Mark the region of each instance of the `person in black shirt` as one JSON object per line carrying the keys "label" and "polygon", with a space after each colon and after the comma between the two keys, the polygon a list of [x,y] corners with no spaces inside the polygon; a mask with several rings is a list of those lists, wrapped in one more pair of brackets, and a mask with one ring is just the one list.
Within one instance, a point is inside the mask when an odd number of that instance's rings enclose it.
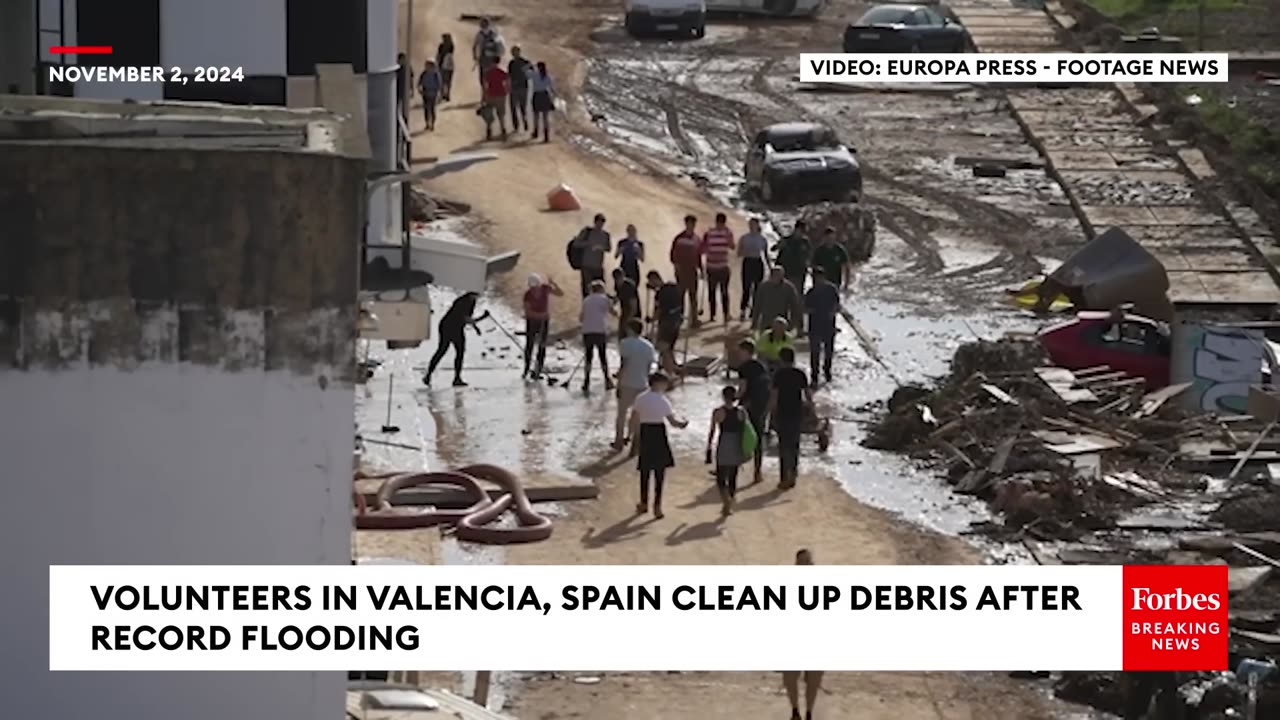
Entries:
{"label": "person in black shirt", "polygon": [[465,355],[465,329],[469,325],[479,336],[480,332],[477,323],[490,315],[488,311],[477,317],[472,317],[478,300],[478,294],[474,292],[467,292],[455,300],[438,323],[438,347],[431,359],[426,373],[423,379],[424,384],[430,386],[432,375],[448,350],[452,347],[454,351],[454,374],[453,387],[464,387],[468,384],[462,380],[462,371]]}
{"label": "person in black shirt", "polygon": [[817,385],[820,367],[827,383],[832,382],[832,368],[836,327],[836,318],[841,308],[841,300],[839,290],[830,282],[821,268],[815,268],[813,272],[815,286],[805,294],[805,303],[809,318],[808,334],[810,346],[810,371],[815,386]]}
{"label": "person in black shirt", "polygon": [[803,370],[795,366],[795,350],[785,346],[779,353],[779,368],[774,372],[768,410],[773,430],[777,433],[781,471],[780,488],[787,489],[794,487],[798,476],[798,466],[802,429],[813,402],[812,393],[807,377]]}
{"label": "person in black shirt", "polygon": [[655,317],[650,319],[656,323],[655,345],[660,354],[662,366],[671,379],[677,378],[674,351],[679,338],[684,318],[684,292],[677,283],[666,282],[657,271],[651,271],[647,274],[646,283],[649,289],[655,292]]}
{"label": "person in black shirt", "polygon": [[770,395],[770,378],[766,365],[756,357],[755,343],[749,340],[743,340],[737,346],[736,369],[740,378],[739,397],[760,440],[757,444],[753,460],[754,468],[754,482],[760,482],[762,478],[762,465],[768,416],[768,406]]}
{"label": "person in black shirt", "polygon": [[441,89],[441,102],[449,102],[454,71],[454,57],[455,47],[450,33],[444,33],[436,50],[436,64],[440,72],[442,84]]}
{"label": "person in black shirt", "polygon": [[412,78],[412,71],[408,64],[407,55],[403,53],[398,53],[397,58],[396,83],[397,93],[396,98],[397,106],[403,118],[407,123],[409,119],[409,101],[413,85]]}
{"label": "person in black shirt", "polygon": [[511,59],[507,67],[510,87],[509,96],[512,125],[513,129],[522,129],[527,132],[529,128],[529,76],[532,71],[532,64],[522,56],[521,48],[517,46],[511,49]]}
{"label": "person in black shirt", "polygon": [[630,320],[640,318],[640,305],[638,289],[634,281],[619,268],[615,268],[612,272],[612,276],[614,283],[614,299],[618,306],[618,315],[619,319],[618,332],[619,341],[626,336],[626,329]]}

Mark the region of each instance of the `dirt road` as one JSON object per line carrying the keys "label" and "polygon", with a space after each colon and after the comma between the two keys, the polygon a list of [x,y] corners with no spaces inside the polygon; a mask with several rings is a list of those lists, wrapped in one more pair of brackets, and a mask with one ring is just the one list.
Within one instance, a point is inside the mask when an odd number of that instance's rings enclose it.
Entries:
{"label": "dirt road", "polygon": [[[859,306],[876,320],[885,340],[905,355],[918,354],[939,336],[923,336],[901,313],[929,314],[943,302],[988,309],[990,288],[1028,273],[1037,255],[1052,255],[1075,241],[1069,210],[1042,173],[1012,174],[1002,185],[963,176],[941,160],[959,152],[1032,154],[998,100],[974,89],[933,93],[803,94],[788,89],[796,51],[830,34],[856,6],[838,2],[817,25],[716,24],[701,43],[640,43],[617,32],[618,2],[420,0],[416,6],[416,59],[431,53],[441,32],[452,32],[460,51],[454,101],[444,107],[436,132],[416,135],[414,155],[427,156],[476,147],[495,148],[501,159],[434,182],[431,191],[471,204],[481,221],[480,237],[496,249],[522,251],[521,270],[551,275],[571,289],[576,281],[564,262],[563,243],[597,211],[607,214],[614,231],[633,221],[649,245],[650,265],[664,270],[667,244],[686,212],[707,218],[726,205],[736,209],[735,226],[754,208],[737,198],[743,138],[764,122],[805,116],[830,121],[865,157],[872,203],[881,213],[890,243],[858,280]],[[418,400],[437,422],[435,443],[445,461],[489,461],[508,456],[529,473],[567,465],[593,475],[602,490],[598,501],[569,505],[550,541],[505,552],[505,562],[614,564],[789,563],[798,547],[812,547],[820,563],[973,563],[980,559],[971,547],[854,500],[816,461],[795,491],[776,493],[776,464],[767,461],[767,482],[744,491],[741,511],[722,523],[700,450],[709,404],[720,381],[696,382],[673,395],[694,424],[675,438],[678,468],[668,481],[667,517],[659,522],[633,517],[636,487],[634,464],[607,458],[613,400],[520,385],[516,373],[491,364],[470,374],[472,389],[430,391]],[[774,718],[788,712],[775,674],[619,674],[592,685],[534,677],[516,694],[512,711],[520,718]],[[987,674],[845,674],[831,676],[817,718],[976,719],[1053,717],[1053,707],[1033,688]],[[521,139],[478,145],[484,129],[473,113],[478,90],[468,56],[475,25],[458,19],[462,12],[501,15],[505,39],[536,60],[546,60],[570,102],[569,119],[557,115],[559,135],[549,145]],[[857,443],[851,399],[888,383],[850,341],[843,341],[836,372],[855,392],[839,396],[836,453]],[[542,213],[545,192],[560,181],[573,185],[585,202],[582,213]],[[576,301],[559,302],[553,321],[557,330],[575,325]],[[426,347],[395,360],[406,370],[422,362]],[[502,289],[510,301],[523,289],[523,271]],[[380,536],[381,551],[395,554],[394,541]],[[713,347],[719,333],[706,331],[702,343]],[[523,400],[518,414],[511,408],[512,392]],[[921,366],[917,360],[902,360],[905,372]],[[770,215],[785,226],[786,214]]]}

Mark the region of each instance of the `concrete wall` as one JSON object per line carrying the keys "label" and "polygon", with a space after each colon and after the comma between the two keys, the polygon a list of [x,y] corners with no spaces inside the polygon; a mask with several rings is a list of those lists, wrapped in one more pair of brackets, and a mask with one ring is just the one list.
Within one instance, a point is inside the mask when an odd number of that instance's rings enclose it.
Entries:
{"label": "concrete wall", "polygon": [[364,163],[322,155],[0,144],[0,228],[0,412],[5,413],[0,454],[5,459],[6,501],[0,505],[0,543],[6,554],[0,636],[5,638],[0,686],[6,698],[6,717],[139,718],[316,720],[340,715],[346,678],[338,673],[55,674],[47,672],[47,566],[65,563],[347,564],[349,558],[356,260]]}
{"label": "concrete wall", "polygon": [[9,93],[11,86],[16,86],[17,93],[30,93],[35,91],[34,70],[36,59],[36,28],[35,0],[7,0],[0,3],[0,93]]}

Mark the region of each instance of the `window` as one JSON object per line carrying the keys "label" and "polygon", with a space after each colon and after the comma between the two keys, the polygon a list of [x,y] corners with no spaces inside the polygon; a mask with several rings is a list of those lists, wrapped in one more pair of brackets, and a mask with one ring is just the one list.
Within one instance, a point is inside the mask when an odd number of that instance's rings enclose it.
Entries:
{"label": "window", "polygon": [[943,26],[945,22],[944,18],[939,14],[930,8],[923,8],[921,11],[927,21],[925,24],[933,26]]}
{"label": "window", "polygon": [[910,24],[912,9],[893,6],[879,6],[867,12],[855,24],[864,26],[877,25]]}
{"label": "window", "polygon": [[84,46],[111,46],[111,55],[77,55],[78,64],[88,66],[161,66],[160,47],[160,0],[112,0],[106,3],[99,0],[79,0],[76,4],[76,44]]}
{"label": "window", "polygon": [[287,73],[291,76],[307,76],[315,74],[315,66],[319,63],[332,63],[351,64],[355,73],[365,73],[367,69],[367,0],[287,0]]}

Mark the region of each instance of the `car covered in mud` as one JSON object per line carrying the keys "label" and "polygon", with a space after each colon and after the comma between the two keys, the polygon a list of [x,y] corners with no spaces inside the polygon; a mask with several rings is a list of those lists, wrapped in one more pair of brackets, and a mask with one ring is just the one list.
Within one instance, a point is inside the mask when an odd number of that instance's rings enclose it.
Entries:
{"label": "car covered in mud", "polygon": [[771,125],[757,132],[744,165],[744,178],[747,191],[755,193],[766,203],[817,201],[849,202],[861,199],[863,178],[854,150],[845,145],[831,128],[823,124],[807,122],[794,122]]}
{"label": "car covered in mud", "polygon": [[627,32],[633,36],[648,34],[670,34],[691,35],[696,38],[704,38],[706,29],[707,3],[703,0],[626,0],[624,5],[625,15],[624,24]]}
{"label": "car covered in mud", "polygon": [[846,28],[843,39],[843,52],[848,53],[887,52],[891,53],[914,52],[938,53],[964,52],[968,47],[967,32],[943,7],[920,4],[890,4],[875,6]]}
{"label": "car covered in mud", "polygon": [[707,8],[710,13],[753,15],[771,17],[816,17],[827,4],[827,0],[707,0]]}

